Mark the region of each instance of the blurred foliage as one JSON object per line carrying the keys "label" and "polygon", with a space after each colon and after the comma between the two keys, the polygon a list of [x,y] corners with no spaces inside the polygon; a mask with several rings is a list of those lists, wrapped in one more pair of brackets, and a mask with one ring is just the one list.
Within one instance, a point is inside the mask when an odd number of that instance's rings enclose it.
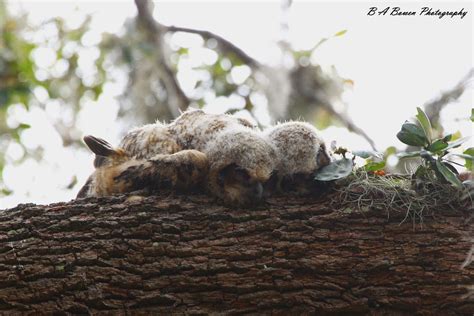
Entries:
{"label": "blurred foliage", "polygon": [[[120,100],[121,104],[120,117],[126,120],[131,120],[133,124],[141,124],[154,122],[158,118],[162,120],[170,120],[174,118],[172,109],[170,109],[169,95],[166,90],[162,73],[162,66],[157,61],[162,53],[145,34],[135,19],[131,19],[125,23],[125,31],[124,35],[106,34],[101,45],[102,50],[113,57],[113,62],[116,67],[121,67],[128,75],[128,83],[123,96]],[[182,72],[198,77],[195,81],[192,92],[187,91],[186,96],[189,100],[189,106],[201,108],[207,103],[206,93],[212,93],[212,97],[224,97],[237,96],[244,99],[244,106],[228,109],[228,113],[234,113],[243,109],[248,110],[251,114],[254,107],[250,97],[252,92],[257,91],[255,84],[254,72],[241,61],[234,53],[213,53],[214,58],[210,61],[206,60],[190,67],[186,64],[198,53],[195,48],[182,47],[172,43],[172,35],[165,37],[167,45],[166,49],[168,65],[177,76]],[[232,78],[232,71],[239,67],[246,67],[250,74],[243,82],[235,83]],[[216,48],[215,40],[202,41],[200,49],[208,53],[213,52]],[[197,34],[192,37],[201,38]]]}
{"label": "blurred foliage", "polygon": [[[20,107],[27,111],[37,108],[44,110],[48,103],[55,102],[60,106],[60,115],[54,118],[50,118],[52,124],[62,139],[64,146],[78,145],[81,134],[75,126],[76,119],[82,103],[89,99],[96,100],[102,92],[102,87],[106,79],[106,73],[103,66],[104,54],[97,54],[97,49],[83,43],[84,36],[88,30],[91,18],[86,18],[81,25],[73,29],[67,28],[63,19],[56,18],[35,26],[29,23],[27,15],[11,16],[7,10],[6,2],[0,1],[0,152],[5,153],[9,145],[15,143],[23,149],[23,157],[10,163],[20,163],[27,156],[42,160],[42,147],[33,149],[26,147],[21,140],[22,131],[31,127],[25,122],[19,121],[11,114]],[[91,68],[86,71],[79,64],[87,64],[88,61],[81,60],[81,54],[87,51],[96,51],[96,58]],[[0,179],[7,159],[4,155],[0,155]],[[0,183],[0,194],[7,194],[11,192]]]}

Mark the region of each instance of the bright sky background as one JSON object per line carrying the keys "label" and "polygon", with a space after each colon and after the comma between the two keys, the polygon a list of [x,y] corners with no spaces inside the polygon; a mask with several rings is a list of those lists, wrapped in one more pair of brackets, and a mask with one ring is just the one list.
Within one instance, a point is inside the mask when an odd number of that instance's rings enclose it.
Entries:
{"label": "bright sky background", "polygon": [[[375,141],[381,150],[393,145],[404,148],[395,136],[404,120],[416,114],[416,107],[437,96],[442,91],[452,88],[473,66],[473,33],[472,2],[456,2],[400,1],[395,3],[355,2],[294,1],[289,16],[289,39],[296,49],[308,49],[320,40],[344,29],[349,31],[343,36],[332,39],[322,45],[314,55],[313,61],[327,67],[335,65],[341,75],[355,81],[354,90],[346,95],[350,115]],[[19,120],[33,124],[22,137],[25,143],[33,148],[40,143],[45,146],[46,163],[40,165],[31,158],[20,165],[8,165],[4,171],[5,184],[15,191],[13,195],[0,199],[0,209],[27,202],[46,203],[71,200],[92,170],[92,154],[62,148],[60,138],[47,121],[59,113],[58,104],[48,104],[45,111],[38,109],[29,114],[19,108],[12,109]],[[155,17],[162,23],[212,31],[228,39],[260,61],[274,65],[281,62],[276,43],[281,37],[280,29],[281,13],[279,1],[164,1],[156,4]],[[55,16],[62,16],[70,26],[78,26],[86,13],[93,13],[92,31],[87,38],[92,44],[98,40],[102,31],[119,33],[124,20],[135,15],[136,11],[133,1],[9,1],[11,9],[28,11],[32,22],[39,23]],[[84,134],[94,134],[118,143],[116,115],[118,107],[116,98],[122,92],[125,77],[117,83],[108,85],[99,100],[86,105],[80,114],[79,125]],[[459,131],[465,136],[472,135],[472,123],[466,119],[473,104],[472,84],[470,90],[454,105],[448,107],[442,114],[442,122],[447,133]],[[445,17],[441,19],[431,16],[367,16],[368,8],[375,5],[381,9],[387,6],[400,6],[403,11],[419,11],[424,5],[443,10],[468,10],[465,19]],[[364,141],[343,129],[329,128],[322,133],[327,141],[335,139],[342,145],[359,149],[369,147]],[[71,190],[65,190],[74,173],[79,175],[78,184]],[[11,158],[19,155],[19,149],[11,145],[6,156]],[[83,60],[87,64],[88,54],[94,57],[94,50],[84,51]],[[47,62],[47,53],[37,57]]]}

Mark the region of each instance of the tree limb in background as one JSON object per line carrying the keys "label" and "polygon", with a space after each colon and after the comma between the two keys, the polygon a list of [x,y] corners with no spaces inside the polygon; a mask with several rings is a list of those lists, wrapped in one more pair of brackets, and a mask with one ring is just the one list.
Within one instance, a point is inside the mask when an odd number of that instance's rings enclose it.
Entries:
{"label": "tree limb in background", "polygon": [[340,100],[331,100],[331,96],[327,92],[332,89],[340,89],[341,86],[336,83],[333,86],[331,82],[328,87],[329,80],[322,74],[321,67],[312,65],[306,66],[297,65],[291,73],[290,79],[292,86],[291,102],[293,106],[293,110],[297,110],[296,114],[289,114],[293,117],[302,113],[306,113],[308,117],[312,115],[311,112],[318,108],[324,109],[343,124],[348,130],[363,137],[369,143],[373,150],[377,150],[374,141],[369,137],[365,131],[354,123],[347,113],[343,113],[336,111],[333,105],[336,102],[343,102]]}
{"label": "tree limb in background", "polygon": [[345,125],[348,130],[363,137],[370,145],[374,151],[378,151],[375,145],[375,142],[368,136],[366,132],[355,124],[346,113],[340,113],[335,110],[334,107],[328,104],[322,104],[321,106],[340,121],[343,125]]}
{"label": "tree limb in background", "polygon": [[291,45],[289,41],[289,15],[290,9],[293,3],[293,0],[281,0],[280,7],[281,16],[280,19],[280,35],[279,46],[282,48],[283,52],[290,53],[292,52],[291,47]]}
{"label": "tree limb in background", "polygon": [[150,39],[156,46],[159,52],[157,61],[160,66],[161,71],[160,76],[168,94],[168,105],[172,114],[176,117],[179,115],[180,111],[186,110],[189,104],[189,100],[181,88],[173,71],[169,66],[164,51],[164,34],[166,33],[166,29],[160,24],[156,22],[152,15],[153,3],[147,0],[134,0],[138,11],[138,22],[147,32]]}
{"label": "tree limb in background", "polygon": [[[375,149],[375,145],[373,141],[360,127],[356,126],[348,116],[342,113],[337,112],[332,106],[327,91],[323,93],[318,93],[318,91],[325,88],[320,85],[321,81],[314,78],[321,74],[321,71],[312,73],[318,67],[302,67],[297,62],[294,67],[290,69],[283,67],[277,68],[263,65],[258,61],[250,56],[243,50],[226,39],[214,33],[208,31],[176,26],[166,26],[155,21],[151,13],[150,7],[147,0],[135,0],[138,11],[138,15],[147,29],[152,34],[156,33],[157,46],[161,48],[162,42],[163,34],[167,32],[182,32],[200,35],[205,40],[211,39],[215,40],[221,52],[225,54],[233,54],[258,73],[267,84],[263,84],[263,89],[268,101],[271,114],[275,120],[279,120],[296,119],[302,116],[301,113],[294,116],[289,111],[290,108],[302,108],[296,106],[293,101],[297,99],[307,102],[304,107],[321,107],[327,110],[331,115],[342,123],[348,130],[357,134],[366,139],[373,149]],[[290,8],[292,1],[286,1],[282,5],[286,11]],[[173,82],[177,83],[175,76],[168,66],[168,76],[173,78]],[[159,64],[166,65],[163,54]],[[322,101],[318,96],[322,94],[326,96]],[[290,98],[290,94],[298,96],[295,98]],[[314,80],[307,81],[308,76]],[[282,79],[287,79],[285,83]]]}
{"label": "tree limb in background", "polygon": [[171,32],[182,32],[200,35],[205,40],[213,39],[218,43],[220,50],[224,53],[237,55],[236,56],[240,59],[246,64],[250,67],[254,68],[258,68],[261,66],[260,63],[234,44],[222,37],[209,31],[193,29],[189,28],[173,26],[164,26],[166,31]]}
{"label": "tree limb in background", "polygon": [[473,68],[456,84],[453,88],[448,90],[444,92],[438,97],[425,103],[424,108],[427,115],[433,126],[441,127],[440,126],[439,122],[441,110],[445,107],[450,103],[455,101],[461,97],[465,91],[467,87],[472,80],[474,73],[474,68]]}

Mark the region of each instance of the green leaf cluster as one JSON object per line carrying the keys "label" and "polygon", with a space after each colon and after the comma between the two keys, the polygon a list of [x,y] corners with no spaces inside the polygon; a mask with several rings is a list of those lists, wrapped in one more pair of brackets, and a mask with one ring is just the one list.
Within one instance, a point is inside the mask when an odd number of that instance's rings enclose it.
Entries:
{"label": "green leaf cluster", "polygon": [[458,172],[451,161],[446,159],[447,154],[455,155],[465,159],[465,165],[468,169],[472,170],[474,155],[474,148],[470,148],[462,154],[451,154],[450,150],[458,147],[466,141],[468,137],[456,139],[452,133],[441,138],[433,139],[433,133],[430,121],[426,114],[422,109],[418,107],[416,117],[418,125],[407,121],[402,125],[401,129],[397,134],[397,138],[406,145],[421,147],[419,151],[404,152],[397,155],[401,158],[407,158],[420,157],[423,163],[414,174],[419,178],[429,178],[432,173],[439,181],[449,183],[461,189],[463,186],[458,177]]}

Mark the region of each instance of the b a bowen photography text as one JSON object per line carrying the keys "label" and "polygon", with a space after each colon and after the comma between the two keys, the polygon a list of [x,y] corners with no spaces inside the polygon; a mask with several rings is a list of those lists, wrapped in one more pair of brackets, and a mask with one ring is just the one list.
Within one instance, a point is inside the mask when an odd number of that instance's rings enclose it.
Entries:
{"label": "b a bowen photography text", "polygon": [[387,16],[385,15],[394,16],[428,16],[437,17],[441,19],[445,17],[455,18],[458,17],[462,19],[469,13],[465,8],[461,8],[458,10],[445,10],[437,8],[427,7],[423,7],[416,11],[403,10],[401,7],[392,7],[388,6],[383,8],[374,7],[370,7],[367,15],[372,16]]}

